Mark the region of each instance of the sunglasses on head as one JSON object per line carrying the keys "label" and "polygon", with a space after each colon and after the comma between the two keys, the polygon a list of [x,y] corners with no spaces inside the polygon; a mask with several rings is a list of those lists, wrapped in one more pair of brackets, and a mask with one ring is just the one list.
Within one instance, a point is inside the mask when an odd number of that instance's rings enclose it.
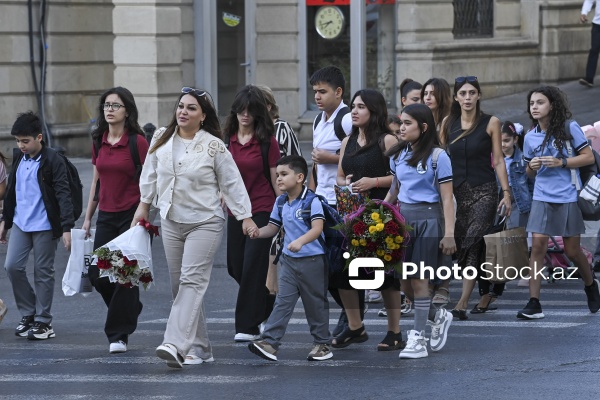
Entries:
{"label": "sunglasses on head", "polygon": [[192,93],[200,97],[204,96],[206,95],[206,91],[201,90],[189,87],[183,87],[181,90],[181,92],[187,94]]}
{"label": "sunglasses on head", "polygon": [[456,83],[460,84],[466,82],[464,81],[471,83],[477,82],[478,80],[476,76],[460,76],[462,77],[457,77],[455,80]]}

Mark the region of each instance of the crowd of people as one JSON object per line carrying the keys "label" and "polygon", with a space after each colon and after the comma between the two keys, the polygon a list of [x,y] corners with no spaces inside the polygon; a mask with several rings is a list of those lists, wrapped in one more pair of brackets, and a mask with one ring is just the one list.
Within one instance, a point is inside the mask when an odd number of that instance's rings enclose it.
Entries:
{"label": "crowd of people", "polygon": [[[385,307],[379,314],[387,318],[387,333],[377,345],[377,351],[399,351],[399,358],[420,358],[445,347],[452,321],[468,319],[469,300],[476,283],[479,289],[479,301],[469,313],[478,315],[493,309],[492,304],[503,293],[504,285],[484,279],[481,266],[485,261],[484,236],[491,230],[499,213],[506,217],[506,228],[523,227],[532,235],[530,266],[534,272],[543,262],[549,236],[563,236],[566,254],[578,269],[592,314],[600,310],[600,292],[593,271],[580,249],[580,236],[585,230],[577,201],[578,168],[593,163],[592,151],[579,125],[573,120],[564,95],[558,88],[548,86],[532,89],[527,98],[527,110],[533,127],[529,130],[481,111],[481,84],[476,76],[455,77],[453,87],[443,78],[434,77],[421,84],[408,78],[400,85],[401,114],[389,115],[384,96],[376,89],[361,89],[352,95],[349,106],[343,102],[346,82],[340,69],[332,65],[316,71],[309,80],[319,112],[313,124],[312,168],[301,155],[296,134],[288,123],[280,118],[273,92],[266,86],[247,85],[238,91],[222,128],[210,92],[189,87],[182,88],[169,124],[157,130],[148,144],[138,123],[138,111],[132,92],[120,86],[105,92],[98,101],[98,123],[92,135],[93,178],[82,228],[90,235],[94,213],[98,210],[93,248],[99,248],[142,220],[149,220],[152,206],[158,208],[173,301],[162,343],[156,349],[156,355],[173,368],[214,361],[204,310],[204,297],[209,284],[215,254],[227,229],[227,271],[239,286],[236,300],[234,342],[247,342],[250,352],[274,362],[298,298],[302,299],[313,342],[308,361],[330,360],[333,348],[342,348],[369,340],[364,322],[365,302],[381,296]],[[60,237],[68,250],[75,221],[65,160],[43,142],[40,119],[31,112],[19,115],[11,131],[17,142],[10,176],[0,162],[0,195],[4,200],[0,230],[0,242],[9,244],[5,264],[21,320],[14,333],[35,341],[54,337],[51,311],[54,282],[54,256]],[[378,199],[398,206],[411,231],[404,260],[436,267],[453,264],[478,267],[478,279],[462,279],[462,292],[450,310],[450,279],[389,273],[376,294],[352,288],[348,269],[328,267],[322,237],[327,213],[336,208],[336,187],[346,187],[364,199]],[[138,287],[128,288],[100,276],[98,267],[90,266],[89,279],[108,307],[104,329],[111,353],[125,353],[143,308]],[[530,299],[516,317],[535,320],[544,317],[540,301],[540,277],[535,273],[529,281]],[[414,325],[404,336],[399,327],[404,303],[410,303],[414,313]],[[330,331],[328,293],[342,309],[336,326]],[[26,263],[30,250],[34,251],[34,286],[26,279]],[[7,307],[0,300],[0,321]],[[427,324],[432,328],[428,346],[426,336]]]}

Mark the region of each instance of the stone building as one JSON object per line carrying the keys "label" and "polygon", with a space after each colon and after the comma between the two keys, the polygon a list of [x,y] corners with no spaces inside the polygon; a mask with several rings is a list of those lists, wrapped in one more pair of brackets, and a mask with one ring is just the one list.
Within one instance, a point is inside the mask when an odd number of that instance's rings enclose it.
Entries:
{"label": "stone building", "polygon": [[89,130],[98,111],[98,97],[105,89],[119,85],[127,87],[134,93],[140,112],[140,124],[166,125],[171,117],[175,100],[182,86],[204,87],[212,94],[221,114],[226,114],[236,90],[247,83],[266,84],[274,90],[282,116],[298,129],[302,139],[310,140],[310,123],[316,113],[308,78],[316,69],[329,64],[336,64],[345,72],[347,80],[346,97],[361,87],[377,87],[385,94],[390,109],[395,109],[398,102],[398,86],[406,76],[422,82],[435,75],[451,81],[458,75],[477,75],[486,97],[492,97],[524,90],[540,83],[555,83],[582,77],[589,44],[589,27],[578,23],[582,0],[329,0],[3,0],[0,13],[0,147],[5,153],[14,145],[8,131],[17,113],[31,109],[44,114],[52,145],[65,146],[70,155],[89,155]]}

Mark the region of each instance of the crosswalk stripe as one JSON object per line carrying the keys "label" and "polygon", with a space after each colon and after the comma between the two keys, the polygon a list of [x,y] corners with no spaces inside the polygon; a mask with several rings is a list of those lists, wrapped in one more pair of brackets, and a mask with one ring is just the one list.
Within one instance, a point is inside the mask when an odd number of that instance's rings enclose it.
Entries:
{"label": "crosswalk stripe", "polygon": [[199,374],[191,375],[177,375],[160,373],[153,375],[147,374],[143,375],[132,374],[128,375],[124,374],[84,374],[80,375],[70,374],[6,374],[0,376],[0,382],[49,382],[66,383],[64,382],[79,383],[88,382],[114,384],[115,382],[156,383],[186,383],[239,384],[254,383],[274,379],[276,376],[268,375],[242,376],[238,375],[233,376],[223,375],[208,376]]}

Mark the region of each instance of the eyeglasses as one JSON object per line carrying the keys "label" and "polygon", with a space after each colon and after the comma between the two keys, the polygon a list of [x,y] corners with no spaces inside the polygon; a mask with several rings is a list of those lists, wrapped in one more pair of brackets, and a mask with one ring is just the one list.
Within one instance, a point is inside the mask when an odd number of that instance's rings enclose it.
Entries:
{"label": "eyeglasses", "polygon": [[478,81],[478,78],[475,76],[460,76],[462,77],[457,77],[454,82],[460,84],[465,82],[465,81],[469,83],[473,83]]}
{"label": "eyeglasses", "polygon": [[189,87],[183,87],[181,90],[181,92],[187,94],[192,93],[200,97],[204,96],[206,95],[206,91],[201,90]]}
{"label": "eyeglasses", "polygon": [[103,106],[103,110],[105,110],[105,111],[110,109],[114,111],[118,111],[121,107],[125,108],[125,106],[121,104],[117,103],[104,103]]}

